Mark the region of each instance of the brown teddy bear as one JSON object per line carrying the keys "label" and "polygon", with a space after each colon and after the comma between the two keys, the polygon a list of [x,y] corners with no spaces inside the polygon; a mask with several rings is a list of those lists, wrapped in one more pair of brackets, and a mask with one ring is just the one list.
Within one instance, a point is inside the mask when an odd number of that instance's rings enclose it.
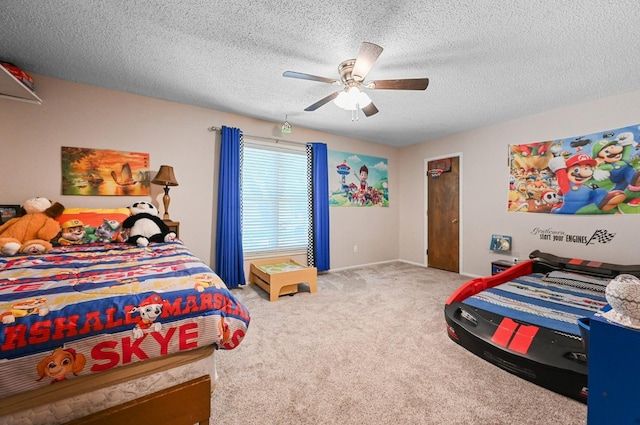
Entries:
{"label": "brown teddy bear", "polygon": [[45,198],[33,198],[26,201],[23,206],[24,211],[27,214],[12,219],[0,226],[0,254],[8,256],[14,255],[19,252],[32,255],[45,253],[53,247],[49,241],[55,237],[60,231],[60,224],[54,219],[62,214],[64,207],[57,202],[53,203]]}

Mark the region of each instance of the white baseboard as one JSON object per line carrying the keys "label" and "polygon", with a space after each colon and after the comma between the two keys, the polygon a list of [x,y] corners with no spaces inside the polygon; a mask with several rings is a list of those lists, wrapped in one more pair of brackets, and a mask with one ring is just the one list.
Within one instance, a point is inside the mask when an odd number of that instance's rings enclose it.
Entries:
{"label": "white baseboard", "polygon": [[[364,267],[385,264],[396,262],[399,262],[416,266],[424,268],[429,268],[424,264],[406,260],[398,259],[394,260],[390,260],[378,262],[360,264],[358,265],[344,267],[338,268],[332,268],[326,272],[335,272]],[[482,277],[483,276],[468,273],[464,272],[459,272],[458,274],[472,278]]]}
{"label": "white baseboard", "polygon": [[342,271],[352,269],[359,268],[376,265],[386,264],[400,261],[402,260],[386,260],[388,261],[375,262],[371,263],[367,263],[351,266],[342,267],[338,268],[332,268],[327,272],[331,272]]}

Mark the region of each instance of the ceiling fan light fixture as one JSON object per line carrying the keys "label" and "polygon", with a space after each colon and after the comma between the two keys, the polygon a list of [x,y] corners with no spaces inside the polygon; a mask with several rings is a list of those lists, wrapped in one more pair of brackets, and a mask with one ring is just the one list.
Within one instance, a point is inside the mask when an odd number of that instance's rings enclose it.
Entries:
{"label": "ceiling fan light fixture", "polygon": [[359,106],[359,108],[363,108],[369,105],[372,101],[366,93],[362,92],[360,92],[359,97],[359,102],[358,100]]}
{"label": "ceiling fan light fixture", "polygon": [[350,111],[361,109],[369,105],[372,101],[366,93],[362,92],[356,87],[351,87],[347,90],[343,91],[339,93],[334,102],[337,106],[345,110],[352,110]]}
{"label": "ceiling fan light fixture", "polygon": [[352,121],[357,120],[360,109],[366,117],[370,117],[380,112],[366,93],[361,92],[358,87],[374,90],[425,90],[429,83],[429,78],[395,79],[365,81],[366,77],[383,50],[381,46],[368,42],[362,42],[358,56],[354,59],[347,59],[338,65],[339,80],[299,72],[287,71],[283,73],[284,77],[294,78],[325,83],[335,84],[344,86],[343,90],[336,91],[326,96],[304,109],[304,111],[314,111],[333,100],[338,107],[352,112]]}
{"label": "ceiling fan light fixture", "polygon": [[334,103],[339,107],[343,109],[346,109],[347,105],[347,98],[348,96],[346,91],[341,91],[334,100]]}

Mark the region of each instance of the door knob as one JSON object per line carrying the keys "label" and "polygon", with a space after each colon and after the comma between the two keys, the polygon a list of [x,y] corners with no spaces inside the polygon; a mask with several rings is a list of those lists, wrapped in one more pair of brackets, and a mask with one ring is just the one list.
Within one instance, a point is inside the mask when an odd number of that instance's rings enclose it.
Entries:
{"label": "door knob", "polygon": [[452,218],[452,223],[455,224],[459,221],[457,220],[459,219],[455,218],[453,220]]}

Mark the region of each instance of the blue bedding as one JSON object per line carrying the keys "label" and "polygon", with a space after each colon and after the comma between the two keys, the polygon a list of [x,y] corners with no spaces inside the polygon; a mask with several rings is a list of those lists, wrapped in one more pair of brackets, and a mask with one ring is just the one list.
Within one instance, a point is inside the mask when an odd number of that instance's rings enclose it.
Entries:
{"label": "blue bedding", "polygon": [[555,274],[532,273],[483,291],[464,300],[464,304],[491,312],[523,322],[579,336],[580,332],[577,319],[584,317],[590,317],[606,305],[604,290],[607,282],[576,274],[553,275]]}
{"label": "blue bedding", "polygon": [[122,243],[74,245],[56,247],[44,255],[0,257],[0,399],[80,376],[85,376],[152,358],[212,345],[220,349],[232,350],[244,339],[250,320],[248,310],[213,271],[181,243],[169,242],[140,247]]}

